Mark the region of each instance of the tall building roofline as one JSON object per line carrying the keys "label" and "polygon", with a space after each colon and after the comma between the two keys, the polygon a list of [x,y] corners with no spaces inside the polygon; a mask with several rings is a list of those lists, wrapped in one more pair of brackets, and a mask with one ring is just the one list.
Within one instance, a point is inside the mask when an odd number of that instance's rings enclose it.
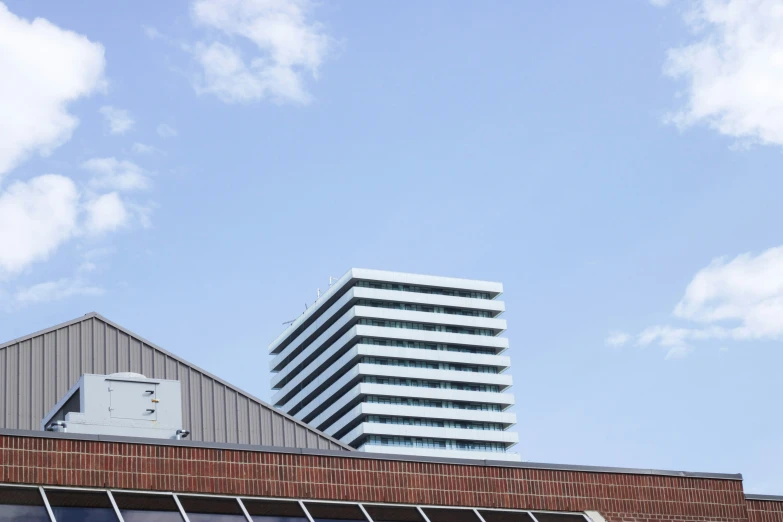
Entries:
{"label": "tall building roofline", "polygon": [[359,280],[373,280],[432,287],[455,288],[485,292],[495,298],[503,293],[503,285],[499,282],[428,275],[411,273],[360,268],[351,268],[344,274],[325,292],[282,332],[267,346],[271,351],[294,332],[300,328],[319,311],[324,309],[349,288],[351,282]]}

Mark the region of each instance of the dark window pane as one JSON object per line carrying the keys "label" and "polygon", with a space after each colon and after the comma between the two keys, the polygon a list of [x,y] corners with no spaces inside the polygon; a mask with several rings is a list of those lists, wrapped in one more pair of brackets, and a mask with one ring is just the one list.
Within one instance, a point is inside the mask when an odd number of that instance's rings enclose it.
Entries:
{"label": "dark window pane", "polygon": [[294,502],[283,502],[264,500],[249,500],[243,499],[242,501],[251,517],[254,522],[309,522],[298,503]]}
{"label": "dark window pane", "polygon": [[584,516],[579,514],[572,514],[550,513],[542,513],[534,512],[533,514],[539,522],[586,522]]}
{"label": "dark window pane", "polygon": [[57,522],[117,522],[117,518],[106,492],[83,492],[60,490],[46,490],[46,494]]}
{"label": "dark window pane", "polygon": [[417,509],[413,507],[391,506],[380,506],[363,504],[364,507],[374,522],[423,522],[423,519]]}
{"label": "dark window pane", "polygon": [[34,488],[22,488],[0,487],[0,522],[13,522],[21,520],[33,522],[49,522],[49,516],[43,504],[42,498],[38,489]]}
{"label": "dark window pane", "polygon": [[424,512],[431,522],[479,522],[478,518],[472,510],[460,509],[428,508],[424,508]]}
{"label": "dark window pane", "polygon": [[125,522],[182,522],[182,518],[174,500],[171,495],[148,495],[132,493],[112,493]]}
{"label": "dark window pane", "polygon": [[499,511],[479,510],[482,517],[486,522],[533,522],[533,520],[528,513],[524,512],[506,511]]}
{"label": "dark window pane", "polygon": [[189,497],[184,497],[180,496],[179,499],[191,522],[246,522],[246,518],[242,512],[237,500],[233,498]]}
{"label": "dark window pane", "polygon": [[308,503],[304,504],[316,522],[327,522],[342,521],[346,520],[355,521],[367,522],[358,505],[354,504]]}

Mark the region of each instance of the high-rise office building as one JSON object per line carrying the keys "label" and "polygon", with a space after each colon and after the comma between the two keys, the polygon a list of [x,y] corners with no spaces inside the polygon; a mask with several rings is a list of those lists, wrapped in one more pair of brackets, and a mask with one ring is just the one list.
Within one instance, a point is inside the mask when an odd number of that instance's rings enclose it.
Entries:
{"label": "high-rise office building", "polygon": [[507,409],[515,402],[511,392],[510,358],[502,354],[508,347],[508,339],[498,336],[506,329],[506,321],[497,317],[505,311],[504,303],[496,298],[504,291],[501,283],[352,268],[326,291],[270,345],[274,405],[292,416],[359,450],[382,453],[518,461],[520,456],[507,450],[518,441],[518,433],[508,430],[517,420]]}

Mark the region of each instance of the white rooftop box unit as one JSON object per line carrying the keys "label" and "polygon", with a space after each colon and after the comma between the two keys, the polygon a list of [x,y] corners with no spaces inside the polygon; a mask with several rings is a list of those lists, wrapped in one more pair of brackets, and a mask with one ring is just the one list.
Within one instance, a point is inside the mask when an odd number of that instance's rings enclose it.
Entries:
{"label": "white rooftop box unit", "polygon": [[109,375],[84,374],[79,380],[41,421],[42,430],[89,434],[113,435],[169,439],[180,439],[190,433],[182,428],[181,386],[179,381],[147,378],[138,373],[117,373]]}

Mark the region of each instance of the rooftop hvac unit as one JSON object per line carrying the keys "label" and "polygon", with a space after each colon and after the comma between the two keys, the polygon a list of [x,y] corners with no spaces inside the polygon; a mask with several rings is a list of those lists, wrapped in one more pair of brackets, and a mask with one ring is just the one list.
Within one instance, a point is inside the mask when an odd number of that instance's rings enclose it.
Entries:
{"label": "rooftop hvac unit", "polygon": [[107,375],[86,374],[67,392],[41,421],[41,430],[102,435],[112,435],[167,439],[180,439],[190,433],[182,428],[181,382],[175,380],[149,379],[140,374],[127,372]]}

